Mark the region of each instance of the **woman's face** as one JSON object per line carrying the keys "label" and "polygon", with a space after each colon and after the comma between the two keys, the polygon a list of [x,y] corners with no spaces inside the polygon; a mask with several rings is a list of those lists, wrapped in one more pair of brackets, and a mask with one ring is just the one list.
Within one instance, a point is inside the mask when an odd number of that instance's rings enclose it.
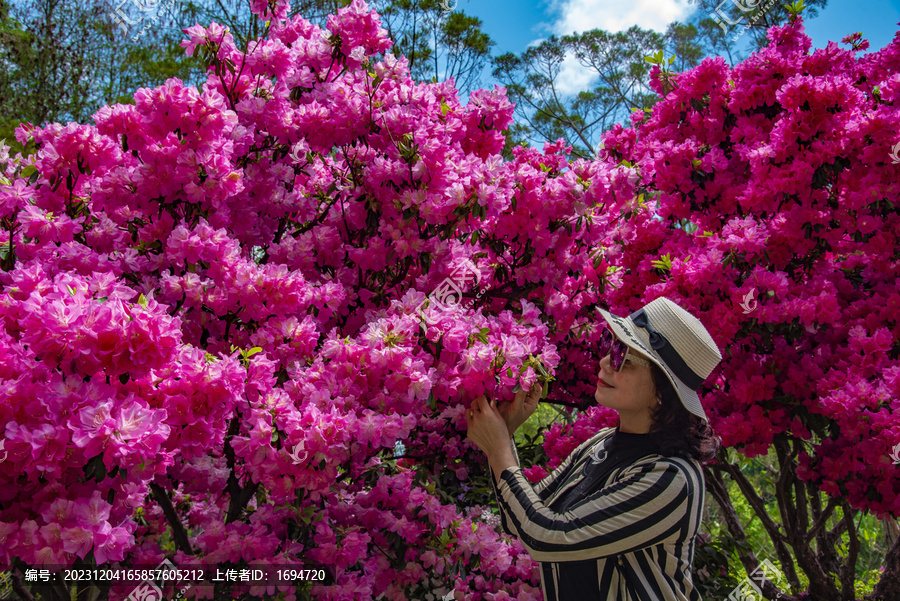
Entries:
{"label": "woman's face", "polygon": [[[619,373],[613,370],[610,363],[610,355],[601,358],[595,399],[599,405],[616,410],[619,414],[621,430],[638,433],[648,432],[652,423],[649,411],[659,403],[650,368],[627,360]],[[629,357],[633,354],[639,358],[649,360],[646,356],[629,349]]]}

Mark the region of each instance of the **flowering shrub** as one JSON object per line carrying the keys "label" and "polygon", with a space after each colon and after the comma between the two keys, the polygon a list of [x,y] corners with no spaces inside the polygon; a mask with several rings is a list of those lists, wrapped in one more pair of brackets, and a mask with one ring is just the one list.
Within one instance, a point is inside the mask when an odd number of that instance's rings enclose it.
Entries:
{"label": "flowering shrub", "polygon": [[[723,466],[741,488],[771,536],[782,565],[793,565],[792,554],[809,579],[812,598],[834,598],[853,593],[853,568],[860,548],[853,519],[857,509],[870,511],[880,518],[900,516],[900,467],[888,457],[900,442],[900,343],[898,265],[900,242],[900,167],[891,150],[900,140],[900,35],[881,51],[857,58],[869,45],[857,35],[847,37],[848,51],[833,43],[812,52],[800,18],[770,30],[768,46],[731,70],[721,58],[707,59],[693,70],[671,78],[673,89],[664,91],[665,74],[654,66],[653,87],[662,98],[650,114],[635,113],[631,128],[616,127],[603,137],[612,161],[635,167],[639,175],[634,194],[653,211],[637,210],[604,241],[604,259],[610,263],[607,302],[633,310],[661,295],[674,298],[706,324],[725,357],[704,388],[703,404],[724,444],[751,458],[775,449],[780,467],[779,518],[765,516],[765,502],[734,465]],[[900,547],[894,546],[875,598],[896,599],[900,593]],[[852,531],[839,555],[833,528],[840,517]],[[547,456],[561,460],[554,447],[572,445],[565,437],[548,440]],[[710,489],[729,511],[723,488],[713,482]],[[723,465],[707,470],[707,479],[720,480]],[[792,569],[787,573],[795,590],[801,586]],[[838,558],[850,569],[837,570]]]}
{"label": "flowering shrub", "polygon": [[[741,449],[749,456],[766,452],[778,434],[788,433],[798,441],[819,437],[819,444],[796,449],[800,477],[879,515],[900,514],[900,471],[887,460],[891,448],[900,441],[896,399],[900,390],[900,328],[895,319],[900,303],[896,269],[900,217],[895,204],[900,196],[900,165],[892,164],[890,153],[900,130],[900,37],[882,51],[860,58],[834,44],[809,54],[810,42],[799,21],[769,30],[770,45],[732,70],[720,59],[710,59],[676,79],[678,85],[647,116],[636,114],[634,129],[617,128],[605,137],[606,146],[641,167],[643,193],[653,194],[661,222],[638,216],[633,230],[617,230],[613,243],[626,243],[615,255],[622,268],[609,301],[638,305],[662,294],[677,296],[711,328],[714,339],[730,352],[721,365],[715,387],[706,398],[714,426],[727,446]],[[742,311],[741,300],[754,289],[759,297],[752,312]],[[684,218],[697,228],[693,233],[671,226]],[[653,262],[669,255],[670,267],[659,269]]]}
{"label": "flowering shrub", "polygon": [[[208,78],[200,90],[173,79],[155,90],[138,89],[133,104],[103,107],[90,125],[20,126],[16,135],[27,151],[10,158],[0,149],[0,287],[0,410],[5,458],[0,464],[0,567],[155,566],[167,557],[181,569],[196,565],[323,567],[328,576],[314,585],[237,585],[233,593],[266,598],[417,599],[454,589],[456,599],[538,599],[535,562],[485,514],[483,455],[465,439],[463,409],[479,394],[511,400],[515,389],[554,379],[553,401],[583,407],[597,383],[598,300],[620,313],[665,293],[702,318],[728,356],[704,402],[728,444],[758,454],[781,434],[816,433],[823,439],[803,455],[801,477],[825,489],[844,486],[853,505],[896,514],[897,468],[875,459],[900,438],[892,413],[899,380],[890,316],[898,301],[894,279],[896,168],[883,165],[889,127],[896,126],[897,44],[860,61],[833,46],[807,57],[798,26],[773,30],[773,46],[730,73],[722,61],[709,61],[685,75],[652,116],[608,134],[606,145],[620,161],[568,161],[562,144],[516,149],[510,162],[499,157],[513,110],[502,89],[475,91],[462,106],[452,82],[415,84],[368,6],[356,0],[319,29],[276,2],[253,2],[254,11],[271,26],[244,54],[221,25],[192,26],[183,45],[208,63]],[[749,318],[730,299],[754,287],[773,292]],[[609,411],[591,410],[573,430],[577,439],[612,421]],[[574,444],[569,432],[553,431],[547,455],[558,460]],[[206,582],[189,589],[196,598],[217,598],[225,593]],[[690,216],[705,235],[671,227],[673,220]],[[471,266],[482,291],[455,278]],[[650,194],[663,220],[653,219],[644,207]],[[111,587],[112,599],[126,598],[130,586]],[[663,252],[674,257],[665,269],[653,265]],[[868,462],[842,473],[844,459]]]}
{"label": "flowering shrub", "polygon": [[[313,586],[243,585],[234,592],[255,596],[407,599],[454,590],[457,599],[538,599],[536,565],[484,509],[482,454],[465,439],[463,408],[480,393],[511,400],[515,389],[550,380],[557,367],[588,356],[567,338],[578,310],[596,300],[599,279],[589,255],[601,235],[583,198],[592,179],[595,194],[628,196],[630,169],[585,162],[569,164],[560,145],[517,150],[513,162],[499,157],[513,110],[502,89],[474,92],[463,107],[451,82],[415,85],[402,58],[393,57],[377,16],[358,0],[329,19],[325,31],[298,17],[286,21],[283,4],[254,3],[254,10],[272,27],[243,54],[219,24],[187,29],[186,52],[200,54],[210,67],[202,90],[174,81],[135,93],[134,104],[103,107],[90,125],[21,126],[16,133],[24,154],[0,153],[4,178],[0,191],[0,318],[0,420],[4,449],[0,475],[0,568],[156,566],[166,557],[181,569],[195,565],[324,567],[327,577]],[[484,290],[467,306],[434,293],[465,265],[472,265]],[[560,374],[585,383],[554,394],[573,399],[591,388],[578,368]],[[215,599],[227,593],[203,582],[187,594]],[[134,584],[111,586],[110,598],[125,598]],[[471,301],[476,296],[469,283],[457,289]]]}

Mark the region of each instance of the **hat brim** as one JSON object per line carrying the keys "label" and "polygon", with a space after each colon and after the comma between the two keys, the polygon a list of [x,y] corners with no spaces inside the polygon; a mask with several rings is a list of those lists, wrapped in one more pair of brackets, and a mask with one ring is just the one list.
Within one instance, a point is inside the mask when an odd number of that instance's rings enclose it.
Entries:
{"label": "hat brim", "polygon": [[639,352],[661,368],[668,379],[675,389],[684,407],[691,413],[708,422],[708,418],[696,392],[681,381],[666,364],[658,353],[651,348],[649,341],[649,334],[642,328],[638,328],[629,317],[621,317],[599,308],[597,309],[619,339],[631,348]]}

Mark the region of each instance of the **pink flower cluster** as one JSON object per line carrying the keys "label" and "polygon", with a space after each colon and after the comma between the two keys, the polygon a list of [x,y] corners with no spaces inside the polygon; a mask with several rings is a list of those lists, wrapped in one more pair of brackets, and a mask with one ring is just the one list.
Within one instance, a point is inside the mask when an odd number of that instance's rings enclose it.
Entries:
{"label": "pink flower cluster", "polygon": [[[367,594],[409,599],[431,587],[485,599],[514,592],[521,599],[538,598],[537,576],[524,549],[468,508],[466,490],[480,453],[465,440],[463,407],[478,394],[506,395],[549,376],[560,361],[543,310],[527,300],[512,305],[498,295],[477,307],[431,303],[426,296],[463,261],[503,239],[514,247],[477,258],[476,266],[498,292],[527,278],[538,283],[557,261],[576,266],[568,236],[545,237],[534,259],[523,234],[535,220],[567,219],[570,175],[543,171],[540,153],[526,152],[512,165],[499,157],[513,110],[501,89],[479,92],[463,107],[451,82],[423,85],[412,83],[404,59],[385,54],[389,43],[376,15],[358,0],[329,20],[326,32],[297,17],[285,21],[281,2],[254,7],[273,22],[268,37],[243,55],[222,26],[191,27],[184,45],[210,63],[209,79],[199,91],[173,79],[157,89],[137,91],[134,105],[113,105],[96,112],[94,125],[21,126],[17,139],[38,149],[26,156],[3,154],[1,245],[10,268],[0,273],[0,421],[5,455],[0,464],[0,566],[16,560],[43,567],[152,564],[164,558],[163,535],[175,541],[177,565],[211,562],[300,564],[316,560],[330,575],[320,594],[341,599]],[[539,201],[545,186],[560,198],[550,215]],[[511,198],[526,178],[529,195],[515,214]],[[523,264],[493,275],[491,264],[518,260]],[[564,171],[566,160],[553,148],[547,159]],[[217,591],[197,586],[191,594],[212,599]],[[125,598],[131,591],[114,586],[110,598]],[[394,462],[398,442],[406,448],[406,458]],[[255,587],[252,595],[274,594],[270,587]],[[547,289],[563,283],[565,276],[554,276]],[[458,505],[437,501],[452,493]]]}
{"label": "pink flower cluster", "polygon": [[[726,358],[703,389],[702,397],[714,428],[726,444],[750,456],[766,453],[777,439],[798,452],[798,474],[831,495],[847,498],[854,507],[868,509],[880,516],[900,514],[900,468],[888,456],[900,441],[900,345],[897,248],[900,244],[900,166],[890,158],[900,130],[900,37],[878,52],[856,57],[865,45],[848,36],[849,50],[832,43],[813,52],[801,20],[769,30],[769,46],[731,69],[720,59],[707,59],[699,67],[675,77],[675,87],[655,107],[648,119],[638,114],[631,129],[617,127],[603,137],[611,156],[635,164],[643,183],[637,189],[663,220],[639,212],[605,242],[609,264],[617,268],[608,302],[625,313],[662,294],[677,301],[704,321]],[[668,254],[672,267],[662,271],[652,263]]]}

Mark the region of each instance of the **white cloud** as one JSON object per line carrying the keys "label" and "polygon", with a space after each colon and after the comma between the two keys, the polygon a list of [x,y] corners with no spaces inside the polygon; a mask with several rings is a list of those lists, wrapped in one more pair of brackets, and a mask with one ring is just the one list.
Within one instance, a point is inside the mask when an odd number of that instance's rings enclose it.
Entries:
{"label": "white cloud", "polygon": [[553,10],[559,16],[549,27],[556,35],[565,35],[599,28],[611,32],[623,31],[635,25],[663,33],[670,23],[677,20],[683,22],[697,8],[686,0],[554,0]]}
{"label": "white cloud", "polygon": [[596,72],[592,70],[584,68],[574,55],[567,53],[555,83],[557,92],[565,96],[574,95],[590,88],[597,78]]}

